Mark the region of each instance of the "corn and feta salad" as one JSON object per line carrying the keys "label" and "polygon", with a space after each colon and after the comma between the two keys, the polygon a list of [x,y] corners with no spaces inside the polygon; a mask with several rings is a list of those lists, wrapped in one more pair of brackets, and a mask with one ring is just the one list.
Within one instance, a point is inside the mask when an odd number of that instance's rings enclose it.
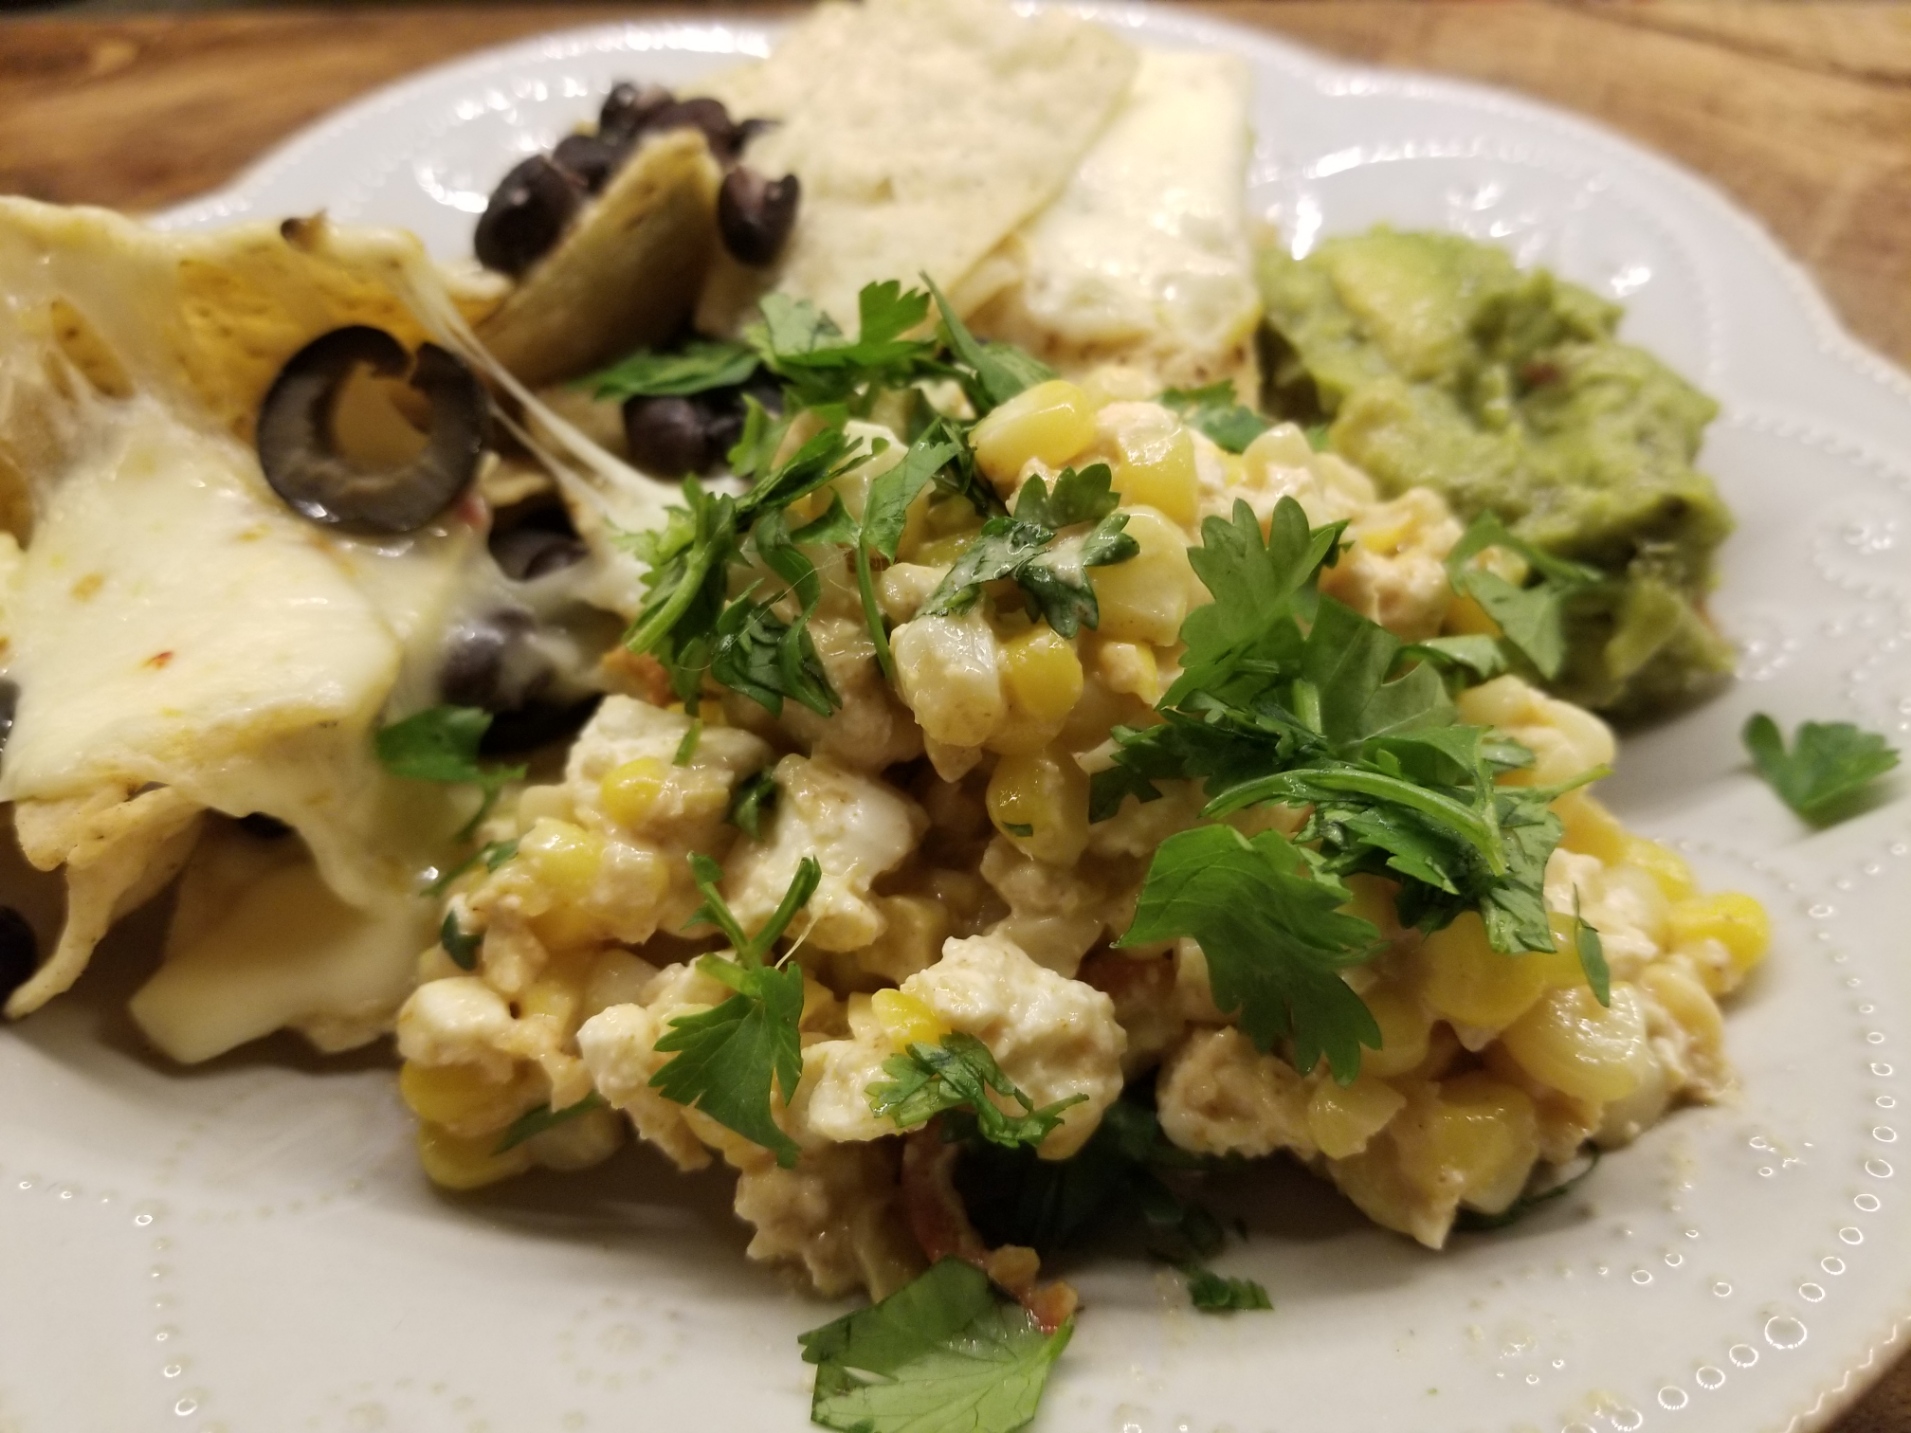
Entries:
{"label": "corn and feta salad", "polygon": [[1067,382],[1013,349],[977,341],[947,307],[894,283],[866,288],[857,339],[800,302],[771,309],[758,360],[781,389],[781,412],[756,404],[731,460],[750,486],[727,492],[689,482],[666,530],[630,538],[650,571],[623,675],[550,777],[519,786],[484,823],[396,1029],[425,1171],[451,1189],[601,1161],[632,1134],[684,1170],[728,1163],[754,1258],[790,1266],[820,1293],[888,1296],[951,1259],[980,1268],[1047,1332],[1066,1328],[1074,1295],[1038,1273],[1056,1229],[1018,1231],[965,1195],[965,1172],[1036,1181],[1075,1164],[1116,1186],[1219,1158],[1288,1155],[1321,1174],[1376,1223],[1438,1249],[1459,1222],[1503,1219],[1588,1149],[1622,1146],[1680,1102],[1714,1100],[1731,1087],[1719,1006],[1764,956],[1768,922],[1749,896],[1701,891],[1678,853],[1626,830],[1591,792],[1615,756],[1606,724],[1540,689],[1558,659],[1561,598],[1585,577],[1487,520],[1467,528],[1423,488],[1383,502],[1362,472],[1216,390],[1158,393],[1144,373],[1108,366]]}

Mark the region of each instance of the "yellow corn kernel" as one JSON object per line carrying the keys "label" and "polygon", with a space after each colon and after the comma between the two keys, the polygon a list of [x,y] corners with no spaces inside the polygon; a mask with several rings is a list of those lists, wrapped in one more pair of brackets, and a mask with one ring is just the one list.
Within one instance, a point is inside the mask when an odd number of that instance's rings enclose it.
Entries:
{"label": "yellow corn kernel", "polygon": [[1383,1129],[1406,1103],[1404,1096],[1381,1080],[1364,1075],[1345,1088],[1330,1080],[1322,1080],[1311,1094],[1307,1114],[1309,1130],[1322,1153],[1332,1159],[1342,1159],[1358,1153]]}
{"label": "yellow corn kernel", "polygon": [[1645,1083],[1652,1060],[1644,1020],[1635,993],[1621,982],[1613,984],[1611,1007],[1602,1007],[1591,990],[1583,985],[1549,991],[1502,1035],[1503,1046],[1520,1068],[1540,1083],[1572,1098],[1604,1103],[1624,1098]]}
{"label": "yellow corn kernel", "polygon": [[1548,969],[1535,954],[1507,955],[1491,948],[1479,915],[1469,912],[1424,939],[1416,960],[1418,993],[1435,1013],[1461,1025],[1488,1030],[1502,1030],[1535,1003],[1550,985]]}
{"label": "yellow corn kernel", "polygon": [[911,559],[915,563],[927,566],[953,565],[974,540],[977,531],[971,530],[934,538],[922,543]]}
{"label": "yellow corn kernel", "polygon": [[870,1008],[889,1040],[900,1049],[916,1043],[937,1044],[951,1031],[949,1027],[925,1002],[899,989],[882,989],[870,995]]}
{"label": "yellow corn kernel", "polygon": [[987,786],[986,801],[994,825],[1028,856],[1052,865],[1072,866],[1086,847],[1088,836],[1088,779],[1076,762],[1065,753],[1048,752],[1001,757]]}
{"label": "yellow corn kernel", "polygon": [[1363,1050],[1361,1067],[1365,1073],[1382,1077],[1403,1074],[1417,1067],[1427,1055],[1432,1018],[1413,993],[1383,983],[1361,996],[1380,1029],[1383,1044],[1378,1050]]}
{"label": "yellow corn kernel", "polygon": [[402,1100],[421,1120],[442,1125],[488,1121],[501,1125],[513,1118],[523,1102],[517,1090],[514,1073],[498,1078],[485,1068],[474,1064],[426,1066],[407,1060],[401,1068],[398,1084]]}
{"label": "yellow corn kernel", "polygon": [[1161,688],[1158,661],[1153,647],[1139,643],[1119,641],[1105,641],[1098,644],[1095,660],[1097,676],[1110,692],[1135,696],[1151,706],[1159,696]]}
{"label": "yellow corn kernel", "polygon": [[620,764],[606,773],[600,781],[600,804],[611,820],[628,829],[639,827],[650,814],[662,792],[668,773],[665,763],[657,757],[641,757]]}
{"label": "yellow corn kernel", "polygon": [[1636,836],[1628,836],[1623,852],[1617,859],[1602,857],[1613,864],[1625,864],[1641,869],[1651,876],[1669,901],[1681,901],[1695,894],[1698,888],[1696,879],[1688,863],[1676,852],[1656,841]]}
{"label": "yellow corn kernel", "polygon": [[573,900],[585,896],[594,881],[604,852],[604,837],[568,822],[545,818],[537,821],[519,843],[517,856],[531,865],[541,884],[561,900]]}
{"label": "yellow corn kernel", "polygon": [[548,1020],[568,1033],[581,1008],[582,993],[577,982],[557,976],[547,971],[523,991],[518,1001],[519,1018],[536,1018]]}
{"label": "yellow corn kernel", "polygon": [[1083,667],[1072,642],[1047,627],[1034,627],[1004,644],[1006,679],[1011,697],[1019,708],[1040,722],[1060,724],[1072,710],[1081,695],[1084,683]]}
{"label": "yellow corn kernel", "polygon": [[1721,892],[1677,901],[1672,905],[1668,920],[1669,942],[1675,949],[1713,939],[1725,948],[1735,971],[1741,976],[1762,961],[1770,942],[1770,922],[1764,908],[1751,896],[1736,892]]}
{"label": "yellow corn kernel", "polygon": [[1713,997],[1693,975],[1681,968],[1683,961],[1653,963],[1640,972],[1638,983],[1651,994],[1697,1046],[1709,1052],[1721,1049],[1724,1034],[1722,1013]]}
{"label": "yellow corn kernel", "polygon": [[1566,793],[1554,803],[1553,810],[1561,817],[1564,827],[1561,845],[1574,853],[1594,856],[1607,865],[1617,864],[1624,860],[1631,845],[1636,841],[1600,802],[1582,789]]}
{"label": "yellow corn kernel", "polygon": [[1138,425],[1117,434],[1112,486],[1124,505],[1153,507],[1184,527],[1193,527],[1197,514],[1199,489],[1192,438],[1180,423],[1161,428]]}
{"label": "yellow corn kernel", "polygon": [[1500,627],[1471,596],[1457,593],[1447,610],[1442,629],[1447,634],[1500,636]]}
{"label": "yellow corn kernel", "polygon": [[428,1177],[441,1187],[456,1190],[474,1189],[523,1173],[531,1167],[532,1153],[522,1144],[500,1154],[495,1151],[501,1135],[496,1132],[469,1138],[457,1136],[434,1124],[424,1123],[419,1126],[417,1138],[420,1161]]}
{"label": "yellow corn kernel", "polygon": [[999,487],[1006,488],[1016,481],[1031,458],[1051,466],[1060,467],[1087,447],[1096,437],[1095,412],[1092,402],[1079,386],[1064,380],[1053,380],[1033,386],[991,411],[973,429],[971,439],[979,468]]}
{"label": "yellow corn kernel", "polygon": [[1130,512],[1124,532],[1136,540],[1140,551],[1127,560],[1087,571],[1099,606],[1098,632],[1106,639],[1166,646],[1176,642],[1189,605],[1193,574],[1187,558],[1187,538],[1183,531],[1159,513],[1142,509]]}
{"label": "yellow corn kernel", "polygon": [[1539,1153],[1537,1112],[1533,1101],[1524,1091],[1477,1071],[1441,1082],[1434,1112],[1421,1128],[1422,1140],[1413,1141],[1405,1156],[1411,1172],[1426,1188],[1458,1183],[1461,1203],[1492,1213],[1507,1208],[1523,1190]]}

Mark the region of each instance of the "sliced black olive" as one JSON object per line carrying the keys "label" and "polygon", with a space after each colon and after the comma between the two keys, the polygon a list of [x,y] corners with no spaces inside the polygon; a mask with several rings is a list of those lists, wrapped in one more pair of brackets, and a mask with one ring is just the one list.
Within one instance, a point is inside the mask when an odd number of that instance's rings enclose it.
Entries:
{"label": "sliced black olive", "polygon": [[0,906],[0,1001],[7,999],[34,974],[38,964],[38,941],[32,926],[19,911],[9,906]]}
{"label": "sliced black olive", "polygon": [[17,683],[7,678],[0,678],[0,752],[3,752],[14,722],[20,693]]}
{"label": "sliced black olive", "polygon": [[262,812],[253,812],[239,818],[237,822],[238,826],[253,837],[266,840],[278,840],[290,835],[293,829],[282,820]]}
{"label": "sliced black olive", "polygon": [[553,247],[584,199],[584,184],[544,155],[534,155],[515,166],[496,187],[474,233],[474,251],[484,267],[518,276]]}
{"label": "sliced black olive", "polygon": [[[488,421],[487,395],[475,375],[456,357],[431,343],[421,344],[414,362],[395,338],[379,329],[353,325],[321,336],[296,353],[281,370],[262,406],[257,427],[257,449],[267,482],[291,507],[314,522],[361,532],[392,534],[411,532],[431,521],[456,499],[474,477],[483,451]],[[342,383],[361,365],[382,376],[396,377],[411,369],[410,385],[428,399],[432,423],[423,449],[406,464],[367,469],[339,451],[332,412]]]}
{"label": "sliced black olive", "polygon": [[638,85],[628,82],[621,82],[614,86],[601,108],[599,120],[599,136],[615,145],[627,147],[636,140],[652,118],[673,102],[674,97],[669,90],[657,85]]}
{"label": "sliced black olive", "polygon": [[712,152],[719,161],[726,162],[734,158],[741,144],[739,129],[722,103],[712,98],[700,97],[666,104],[649,117],[643,127],[645,133],[660,132],[687,127],[698,128],[705,134]]}
{"label": "sliced black olive", "polygon": [[785,245],[795,222],[800,194],[800,181],[794,174],[772,181],[746,166],[738,165],[724,177],[718,194],[717,213],[719,233],[726,249],[742,264],[759,267],[772,263]]}
{"label": "sliced black olive", "polygon": [[576,178],[589,193],[598,193],[622,160],[623,152],[619,147],[597,136],[572,134],[559,141],[551,156],[554,164]]}
{"label": "sliced black olive", "polygon": [[660,477],[679,478],[707,470],[728,448],[718,446],[711,431],[718,411],[696,397],[635,397],[624,403],[623,411],[626,439],[630,459],[639,469]]}

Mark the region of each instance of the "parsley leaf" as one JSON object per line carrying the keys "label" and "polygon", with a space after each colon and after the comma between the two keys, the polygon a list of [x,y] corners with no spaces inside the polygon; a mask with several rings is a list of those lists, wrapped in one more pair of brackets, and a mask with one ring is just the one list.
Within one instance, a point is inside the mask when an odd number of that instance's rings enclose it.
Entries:
{"label": "parsley leaf", "polygon": [[804,1360],[817,1366],[812,1405],[813,1422],[846,1433],[1016,1433],[1033,1421],[1050,1368],[1072,1337],[1073,1320],[1051,1334],[1044,1333],[1027,1311],[996,1297],[985,1274],[961,1261],[946,1258],[884,1301],[801,1335]]}
{"label": "parsley leaf", "polygon": [[[1565,615],[1570,600],[1603,580],[1599,570],[1563,559],[1513,535],[1496,515],[1485,512],[1473,522],[1447,557],[1448,576],[1455,591],[1473,598],[1500,627],[1505,640],[1523,655],[1540,675],[1549,680],[1558,677],[1566,656]],[[1501,547],[1525,559],[1537,581],[1519,587],[1497,574],[1469,565],[1469,559],[1489,547]]]}
{"label": "parsley leaf", "polygon": [[[987,1141],[1006,1146],[1039,1144],[1061,1121],[1063,1111],[1087,1097],[1079,1095],[1039,1108],[1003,1074],[986,1045],[973,1036],[956,1031],[937,1044],[911,1043],[906,1052],[890,1057],[882,1066],[890,1080],[870,1084],[864,1093],[873,1114],[890,1117],[899,1129],[914,1129],[946,1110],[965,1109],[973,1116],[976,1130]],[[990,1090],[1021,1105],[1019,1116],[1003,1110],[989,1095]]]}
{"label": "parsley leaf", "polygon": [[850,340],[833,320],[808,301],[771,292],[761,302],[762,321],[745,336],[786,386],[796,403],[812,407],[843,402],[864,410],[875,389],[904,387],[925,371],[935,349],[934,342],[903,337],[926,321],[930,297],[891,280],[867,285],[860,292],[858,337]]}
{"label": "parsley leaf", "polygon": [[1265,1287],[1255,1280],[1221,1275],[1196,1262],[1187,1262],[1178,1266],[1186,1279],[1191,1303],[1198,1310],[1205,1312],[1223,1312],[1271,1310],[1273,1306]]}
{"label": "parsley leaf", "polygon": [[747,778],[736,788],[726,813],[726,820],[740,829],[753,840],[761,840],[761,825],[764,818],[775,806],[778,790],[772,769],[766,767]]}
{"label": "parsley leaf", "polygon": [[674,351],[639,350],[614,365],[584,379],[576,385],[590,388],[595,399],[620,401],[637,396],[687,396],[742,384],[754,375],[761,361],[756,351],[744,344],[722,340],[694,339]]}
{"label": "parsley leaf", "polygon": [[1780,730],[1770,717],[1761,713],[1748,719],[1741,736],[1760,774],[1795,812],[1813,821],[1832,820],[1870,784],[1899,765],[1899,753],[1880,736],[1847,723],[1804,723],[1798,728],[1790,751]]}
{"label": "parsley leaf", "polygon": [[572,1104],[554,1111],[548,1103],[532,1109],[517,1117],[505,1130],[493,1153],[502,1154],[532,1138],[593,1110],[605,1108],[607,1103],[601,1094],[593,1091]]}
{"label": "parsley leaf", "polygon": [[1132,946],[1192,935],[1206,955],[1215,1004],[1223,1011],[1238,1011],[1242,1028],[1262,1051],[1284,1038],[1295,1041],[1295,1067],[1307,1072],[1325,1055],[1336,1077],[1346,1083],[1359,1071],[1360,1047],[1381,1048],[1380,1029],[1365,1005],[1340,977],[1339,970],[1369,959],[1380,940],[1374,925],[1340,910],[1352,897],[1336,879],[1316,875],[1304,852],[1272,829],[1249,839],[1227,826],[1200,826],[1173,835],[1158,848],[1130,928],[1118,944]]}
{"label": "parsley leaf", "polygon": [[1272,426],[1272,422],[1238,402],[1233,384],[1225,379],[1197,389],[1169,389],[1160,395],[1159,401],[1228,452],[1241,454],[1253,440]]}
{"label": "parsley leaf", "polygon": [[[1042,478],[1033,478],[1020,489],[1013,515],[990,517],[919,610],[928,615],[961,613],[973,606],[987,582],[1012,579],[1031,600],[1040,616],[1061,636],[1072,637],[1083,627],[1098,627],[1099,607],[1084,569],[1126,561],[1139,551],[1139,543],[1124,531],[1128,515],[1116,511],[1118,497],[1111,491],[1112,475],[1106,464],[1098,463],[1079,471],[1067,468],[1057,476],[1052,493]],[[1061,528],[1093,522],[1094,526],[1078,541],[1058,540]]]}
{"label": "parsley leaf", "polygon": [[785,896],[766,924],[754,936],[747,934],[720,895],[721,867],[700,852],[689,858],[695,882],[705,900],[687,925],[713,924],[731,941],[736,960],[709,955],[699,957],[698,969],[737,992],[715,1007],[674,1019],[655,1049],[674,1055],[652,1077],[649,1084],[674,1102],[692,1107],[774,1153],[782,1167],[793,1167],[801,1151],[776,1123],[772,1108],[773,1089],[787,1102],[794,1094],[802,1072],[798,1027],[803,1005],[803,971],[797,964],[767,965],[763,958],[814,893],[822,868],[812,857],[803,858]]}
{"label": "parsley leaf", "polygon": [[465,840],[483,822],[506,784],[523,778],[529,769],[525,766],[483,767],[478,760],[480,745],[493,720],[492,714],[477,708],[439,705],[384,727],[375,734],[375,752],[381,764],[393,774],[402,778],[449,784],[475,783],[482,789],[483,801],[458,835]]}
{"label": "parsley leaf", "polygon": [[440,944],[456,967],[466,971],[475,969],[477,957],[483,943],[483,933],[469,934],[460,925],[455,911],[447,911],[440,926]]}
{"label": "parsley leaf", "polygon": [[956,375],[978,418],[1030,387],[1056,377],[1055,371],[1015,346],[1003,343],[978,341],[956,315],[941,290],[924,275],[924,281],[933,297],[940,315],[943,339],[959,364]]}

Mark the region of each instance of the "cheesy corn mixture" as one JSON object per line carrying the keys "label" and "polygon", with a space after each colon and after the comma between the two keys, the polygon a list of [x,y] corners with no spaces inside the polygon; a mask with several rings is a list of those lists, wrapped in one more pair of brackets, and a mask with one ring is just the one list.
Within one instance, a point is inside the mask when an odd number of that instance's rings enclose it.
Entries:
{"label": "cheesy corn mixture", "polygon": [[[738,1170],[736,1212],[756,1228],[751,1256],[800,1266],[820,1292],[891,1292],[924,1264],[922,1192],[904,1170],[906,1137],[869,1097],[897,1053],[959,1033],[976,1038],[1034,1106],[1071,1100],[1037,1148],[1048,1161],[1076,1154],[1126,1086],[1151,1080],[1161,1129],[1176,1147],[1200,1155],[1293,1155],[1332,1181],[1374,1221],[1439,1248],[1462,1210],[1504,1212],[1544,1166],[1628,1141],[1680,1101],[1711,1101],[1730,1086],[1718,1005],[1764,954],[1767,920],[1748,896],[1701,893],[1678,854],[1628,832],[1583,788],[1553,802],[1566,834],[1544,870],[1558,948],[1514,956],[1492,949],[1474,913],[1429,934],[1399,924],[1388,879],[1352,876],[1353,909],[1384,932],[1385,951],[1346,974],[1382,1034],[1350,1083],[1256,1044],[1212,998],[1203,951],[1193,939],[1117,948],[1160,843],[1199,822],[1204,793],[1191,781],[1091,823],[1090,776],[1108,765],[1113,730],[1141,726],[1178,671],[1182,623],[1209,595],[1188,561],[1202,522],[1244,500],[1263,521],[1291,497],[1314,525],[1345,521],[1345,552],[1320,578],[1320,590],[1409,641],[1491,627],[1477,603],[1454,597],[1445,563],[1462,527],[1429,490],[1381,502],[1363,474],[1282,424],[1233,455],[1144,395],[1150,384],[1130,371],[1104,368],[1082,383],[1043,381],[993,410],[971,434],[979,468],[1004,499],[1067,468],[1105,462],[1138,549],[1127,561],[1089,569],[1100,625],[1065,637],[1000,590],[959,615],[918,612],[981,526],[972,506],[927,490],[911,505],[897,560],[876,578],[896,671],[884,678],[845,554],[817,549],[823,591],[810,630],[841,707],[826,718],[790,703],[779,718],[731,690],[707,691],[697,737],[681,701],[610,696],[569,749],[560,779],[528,785],[483,834],[515,853],[458,881],[447,917],[478,945],[469,973],[434,947],[397,1022],[403,1096],[417,1115],[424,1168],[442,1185],[468,1189],[539,1166],[572,1169],[606,1158],[630,1130],[686,1171],[720,1158]],[[722,897],[746,931],[768,922],[807,856],[821,864],[820,883],[785,935],[786,957],[802,969],[801,1080],[773,1117],[802,1153],[793,1163],[654,1087],[671,1021],[712,1009],[732,994],[694,958],[721,945],[685,926],[700,907],[689,854],[720,861]],[[1461,692],[1460,717],[1525,745],[1534,761],[1502,782],[1562,785],[1613,760],[1613,735],[1599,719],[1505,674]],[[854,515],[901,443],[803,500],[812,515],[838,500]],[[1598,929],[1610,971],[1609,1000],[1599,1001],[1571,944],[1576,922]],[[742,786],[767,771],[776,791],[753,835],[726,818]],[[1300,810],[1266,805],[1226,818],[1241,830],[1300,826]],[[501,1136],[530,1111],[582,1111],[505,1148]]]}

